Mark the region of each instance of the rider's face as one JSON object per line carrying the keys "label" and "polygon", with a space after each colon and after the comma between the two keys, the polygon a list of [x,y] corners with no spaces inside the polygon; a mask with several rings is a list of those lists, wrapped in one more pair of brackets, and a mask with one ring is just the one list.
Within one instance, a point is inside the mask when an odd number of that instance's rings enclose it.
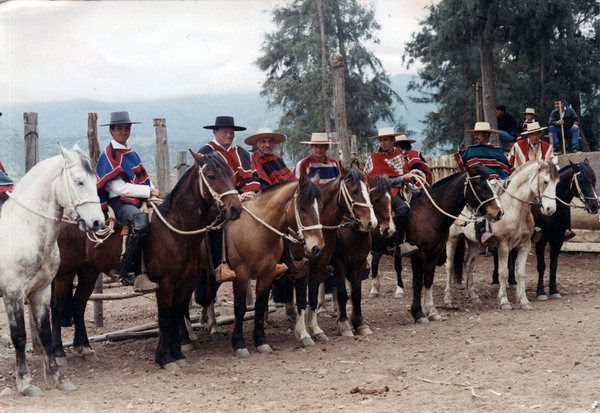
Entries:
{"label": "rider's face", "polygon": [[382,150],[387,151],[391,150],[394,148],[394,144],[395,138],[391,136],[386,136],[379,138],[380,144]]}
{"label": "rider's face", "polygon": [[113,125],[110,129],[110,133],[113,139],[119,143],[125,145],[130,135],[131,129],[131,124],[119,124]]}
{"label": "rider's face", "polygon": [[477,144],[487,144],[489,143],[489,139],[490,133],[488,132],[483,132],[479,131],[474,133],[474,137]]}
{"label": "rider's face", "polygon": [[273,153],[274,147],[274,139],[272,138],[262,138],[257,141],[257,147],[260,152],[265,155],[269,155]]}

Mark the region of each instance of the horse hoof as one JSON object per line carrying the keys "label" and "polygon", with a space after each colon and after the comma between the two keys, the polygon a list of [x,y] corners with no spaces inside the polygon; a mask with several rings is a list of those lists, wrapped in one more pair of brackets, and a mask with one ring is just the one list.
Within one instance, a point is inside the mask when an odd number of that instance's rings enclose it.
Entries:
{"label": "horse hoof", "polygon": [[257,347],[257,351],[260,353],[266,354],[270,354],[273,353],[273,350],[269,344],[264,344]]}
{"label": "horse hoof", "polygon": [[97,355],[96,357],[95,351],[92,350],[91,352],[84,355],[83,358],[88,362],[92,363],[96,363],[98,360]]}
{"label": "horse hoof", "polygon": [[400,299],[404,298],[405,294],[403,288],[398,286],[395,292],[394,298],[399,299]]}
{"label": "horse hoof", "polygon": [[343,337],[354,337],[354,335],[352,331],[348,330],[343,330],[345,331],[341,331],[340,335]]}
{"label": "horse hoof", "polygon": [[500,305],[500,307],[502,310],[512,310],[512,306],[509,304],[504,304]]}
{"label": "horse hoof", "polygon": [[372,330],[366,325],[362,325],[358,327],[357,331],[359,335],[364,336],[373,334]]}
{"label": "horse hoof", "polygon": [[317,342],[328,342],[329,340],[325,333],[319,333],[315,335],[314,338]]}
{"label": "horse hoof", "polygon": [[500,287],[499,283],[492,283],[490,288],[494,290],[496,290],[500,289]]}
{"label": "horse hoof", "polygon": [[452,302],[446,302],[448,303],[444,303],[444,307],[447,309],[454,309],[456,308]]}
{"label": "horse hoof", "polygon": [[238,358],[249,358],[250,356],[250,354],[247,348],[242,348],[235,350],[235,357]]}
{"label": "horse hoof", "polygon": [[194,349],[194,347],[192,343],[181,344],[181,350],[184,352],[188,352]]}
{"label": "horse hoof", "polygon": [[457,283],[455,286],[456,289],[459,290],[464,290],[466,287],[464,283]]}
{"label": "horse hoof", "polygon": [[213,341],[217,341],[221,340],[225,337],[224,333],[223,333],[219,331],[215,331],[210,333],[210,336]]}
{"label": "horse hoof", "polygon": [[67,380],[63,380],[63,382],[58,384],[56,387],[58,390],[65,391],[74,391],[76,390],[76,386],[69,381]]}
{"label": "horse hoof", "polygon": [[551,294],[550,298],[553,299],[561,299],[562,297],[560,293],[554,293],[556,294]]}
{"label": "horse hoof", "polygon": [[163,368],[164,369],[167,371],[173,372],[178,371],[181,369],[178,365],[177,362],[171,362],[164,365]]}
{"label": "horse hoof", "polygon": [[370,293],[369,291],[368,298],[378,298],[380,294],[378,293],[380,292],[375,292],[371,291]]}
{"label": "horse hoof", "polygon": [[181,368],[186,368],[190,366],[189,362],[185,359],[180,359],[175,361],[176,365]]}
{"label": "horse hoof", "polygon": [[60,356],[62,357],[55,357],[56,362],[59,367],[64,367],[68,365],[68,362],[66,356],[64,357]]}
{"label": "horse hoof", "polygon": [[304,338],[301,340],[301,344],[303,348],[314,346],[315,346],[315,342],[310,337],[308,338]]}
{"label": "horse hoof", "polygon": [[541,295],[539,295],[536,297],[537,301],[546,301],[548,300],[548,296],[545,294]]}
{"label": "horse hoof", "polygon": [[429,321],[426,317],[422,317],[417,319],[414,321],[418,324],[425,324],[429,323]]}
{"label": "horse hoof", "polygon": [[471,301],[471,304],[481,304],[482,302],[480,298],[473,298],[469,301]]}
{"label": "horse hoof", "polygon": [[39,397],[43,395],[43,393],[40,388],[37,387],[37,386],[31,385],[29,386],[23,390],[22,394],[28,397]]}
{"label": "horse hoof", "polygon": [[441,321],[442,319],[441,315],[437,314],[436,314],[429,316],[429,320],[432,321]]}
{"label": "horse hoof", "polygon": [[509,288],[512,290],[516,290],[517,288],[517,284],[509,284]]}
{"label": "horse hoof", "polygon": [[531,310],[533,309],[531,305],[528,303],[524,304],[520,304],[522,305],[520,306],[522,310]]}

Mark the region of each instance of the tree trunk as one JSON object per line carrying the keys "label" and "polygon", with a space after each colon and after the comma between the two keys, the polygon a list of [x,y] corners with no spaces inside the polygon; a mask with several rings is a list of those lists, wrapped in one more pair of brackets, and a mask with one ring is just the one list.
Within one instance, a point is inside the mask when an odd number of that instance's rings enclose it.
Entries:
{"label": "tree trunk", "polygon": [[[493,64],[493,56],[492,45],[485,38],[482,34],[480,41],[480,60],[482,81],[483,103],[485,121],[489,122],[492,129],[497,129],[496,105],[495,78]],[[499,139],[497,134],[493,134],[490,138],[490,143],[494,145],[499,145]]]}
{"label": "tree trunk", "polygon": [[331,55],[330,59],[332,68],[333,80],[334,111],[335,125],[337,133],[337,138],[340,144],[342,152],[342,163],[347,169],[349,166],[351,161],[350,140],[348,134],[347,125],[345,95],[344,58],[337,52]]}
{"label": "tree trunk", "polygon": [[321,57],[321,73],[322,77],[321,82],[321,97],[320,97],[322,109],[322,113],[325,130],[329,138],[331,131],[330,108],[328,96],[327,79],[327,60],[326,53],[327,53],[323,14],[322,5],[322,0],[317,0],[317,5],[319,21],[320,31]]}
{"label": "tree trunk", "polygon": [[[537,109],[537,113],[541,116],[542,113],[545,113],[546,103],[546,92],[547,88],[546,83],[546,54],[544,48],[541,53],[540,69],[539,80],[539,85],[540,95],[539,106]],[[536,119],[541,125],[540,119]]]}

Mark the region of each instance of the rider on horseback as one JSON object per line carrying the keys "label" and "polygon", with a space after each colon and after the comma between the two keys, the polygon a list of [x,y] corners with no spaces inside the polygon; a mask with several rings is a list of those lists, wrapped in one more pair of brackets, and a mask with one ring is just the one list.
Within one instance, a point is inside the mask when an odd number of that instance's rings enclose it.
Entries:
{"label": "rider on horseback", "polygon": [[110,143],[100,155],[96,167],[96,173],[98,177],[97,187],[103,210],[107,212],[108,206],[112,208],[118,221],[129,226],[129,232],[126,249],[120,268],[120,279],[124,285],[135,285],[133,290],[146,292],[155,290],[158,286],[147,279],[146,273],[141,277],[137,278],[142,272],[142,259],[141,255],[144,244],[150,235],[150,225],[147,213],[139,210],[144,199],[160,196],[159,190],[153,186],[147,173],[138,155],[127,143],[131,130],[131,125],[138,122],[131,122],[127,111],[111,112],[110,123],[100,126],[109,126],[112,139]]}
{"label": "rider on horseback", "polygon": [[405,230],[409,211],[409,206],[402,197],[400,189],[404,186],[404,182],[409,182],[419,173],[409,169],[413,164],[418,164],[427,171],[429,169],[419,156],[413,154],[411,149],[405,150],[394,146],[397,140],[407,145],[416,141],[406,139],[406,134],[401,132],[395,133],[393,128],[387,127],[378,130],[378,135],[367,139],[379,139],[380,147],[371,154],[365,166],[364,172],[371,176],[381,176],[385,174],[391,179],[393,197],[392,209],[394,213],[394,223],[396,227],[395,238],[396,254],[403,256],[409,256],[418,251],[418,247],[404,241]]}
{"label": "rider on horseback", "polygon": [[[489,122],[476,122],[474,129],[464,131],[468,134],[473,134],[477,144],[468,146],[459,151],[454,154],[456,160],[460,171],[464,171],[466,166],[471,166],[477,164],[483,165],[492,172],[491,178],[506,180],[515,169],[512,164],[508,161],[502,149],[489,143],[490,134],[499,132],[490,128]],[[484,247],[493,247],[498,241],[496,235],[485,229],[485,221],[480,221],[476,226],[476,235]]]}

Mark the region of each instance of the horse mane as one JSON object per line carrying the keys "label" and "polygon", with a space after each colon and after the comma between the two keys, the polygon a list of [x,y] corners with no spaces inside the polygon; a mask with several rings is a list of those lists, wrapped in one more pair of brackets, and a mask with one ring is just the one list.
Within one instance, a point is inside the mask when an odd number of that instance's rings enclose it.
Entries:
{"label": "horse mane", "polygon": [[76,153],[79,157],[86,172],[90,173],[91,174],[95,174],[95,170],[92,165],[91,161],[88,155],[85,153],[77,146],[72,149],[72,151]]}
{"label": "horse mane", "polygon": [[380,176],[376,176],[375,179],[375,183],[374,194],[379,194],[386,191],[391,191],[391,185],[388,179],[383,178],[385,177]]}
{"label": "horse mane", "polygon": [[[233,175],[233,172],[222,156],[215,152],[210,152],[212,153],[203,154],[206,166],[213,171],[216,176],[220,178],[231,179]],[[159,210],[164,217],[168,217],[172,206],[173,197],[180,191],[182,186],[186,183],[194,167],[190,167],[178,181],[170,193],[163,199],[163,203],[159,206]]]}
{"label": "horse mane", "polygon": [[319,201],[321,198],[321,193],[317,185],[312,181],[307,179],[306,183],[301,187],[298,199],[298,203],[299,207],[303,210],[308,206],[313,204],[315,200]]}

